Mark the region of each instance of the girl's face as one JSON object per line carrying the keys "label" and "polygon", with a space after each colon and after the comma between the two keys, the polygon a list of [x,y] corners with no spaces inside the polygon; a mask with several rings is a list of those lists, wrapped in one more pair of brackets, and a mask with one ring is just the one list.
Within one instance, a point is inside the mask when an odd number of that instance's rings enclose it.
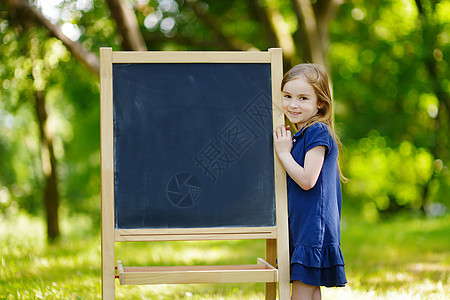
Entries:
{"label": "girl's face", "polygon": [[299,129],[306,125],[306,124],[310,118],[317,114],[318,110],[318,100],[315,92],[312,86],[303,77],[299,77],[290,81],[289,81],[284,85],[282,93],[283,97],[282,106],[283,111],[291,123],[296,124]]}

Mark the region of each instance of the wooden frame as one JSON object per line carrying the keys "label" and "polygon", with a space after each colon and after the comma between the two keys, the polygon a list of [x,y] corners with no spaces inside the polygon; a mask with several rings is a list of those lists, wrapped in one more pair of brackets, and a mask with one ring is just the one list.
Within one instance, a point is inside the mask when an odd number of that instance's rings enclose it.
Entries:
{"label": "wooden frame", "polygon": [[[266,299],[275,299],[277,281],[279,286],[279,296],[280,300],[289,299],[290,292],[287,205],[286,181],[284,169],[274,153],[275,190],[276,206],[276,226],[266,227],[163,229],[114,229],[114,191],[113,130],[113,80],[112,64],[117,63],[271,63],[272,99],[281,100],[280,86],[282,75],[282,49],[271,49],[267,52],[122,52],[113,52],[111,48],[100,48],[101,120],[101,131],[102,229],[102,294],[104,299],[115,299],[115,242],[140,241],[165,241],[255,239],[266,239],[266,260],[258,259],[258,264],[252,265],[226,266],[157,267],[125,267],[118,261],[118,275],[120,284],[196,283],[266,282]],[[285,122],[277,101],[273,101],[273,126]]]}
{"label": "wooden frame", "polygon": [[176,229],[160,229],[156,230],[146,229],[115,229],[115,241],[119,242],[124,241],[148,241],[149,237],[153,241],[166,241],[189,240],[221,240],[244,239],[276,239],[276,227],[241,227],[237,228],[198,228]]}

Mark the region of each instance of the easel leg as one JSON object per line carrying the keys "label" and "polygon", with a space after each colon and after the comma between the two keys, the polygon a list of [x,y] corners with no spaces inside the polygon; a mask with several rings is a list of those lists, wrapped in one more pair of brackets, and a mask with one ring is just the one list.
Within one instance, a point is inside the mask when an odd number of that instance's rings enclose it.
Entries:
{"label": "easel leg", "polygon": [[112,97],[113,91],[112,68],[113,57],[112,48],[100,48],[100,55],[101,115],[101,209],[102,239],[101,243],[102,257],[102,299],[111,300],[115,298],[115,281],[114,242],[114,170],[113,147],[113,104]]}
{"label": "easel leg", "polygon": [[[277,244],[275,239],[267,239],[266,242],[266,261],[273,266],[276,266],[277,248]],[[268,282],[265,287],[265,299],[268,300],[275,300],[276,298],[276,283]]]}
{"label": "easel leg", "polygon": [[277,240],[278,248],[278,259],[277,263],[279,271],[278,285],[279,295],[279,300],[286,300],[290,299],[290,269],[289,248],[285,246],[288,245],[288,242],[283,243],[280,238]]}
{"label": "easel leg", "polygon": [[107,300],[111,300],[115,299],[115,264],[114,241],[110,237],[103,233],[102,240],[102,299]]}
{"label": "easel leg", "polygon": [[113,272],[107,271],[105,273],[105,266],[103,267],[102,274],[102,299],[107,300],[111,300],[115,299],[115,281],[114,264],[113,267]]}

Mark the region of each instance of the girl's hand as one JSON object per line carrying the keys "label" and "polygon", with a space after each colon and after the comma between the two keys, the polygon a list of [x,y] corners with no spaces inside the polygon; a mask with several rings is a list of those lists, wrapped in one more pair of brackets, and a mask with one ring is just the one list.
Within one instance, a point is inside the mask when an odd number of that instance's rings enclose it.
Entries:
{"label": "girl's hand", "polygon": [[273,134],[275,150],[281,163],[282,163],[286,171],[293,180],[304,190],[308,190],[314,187],[320,174],[323,165],[326,148],[325,146],[317,146],[311,149],[306,153],[303,167],[298,164],[292,156],[290,152],[292,148],[293,144],[291,136],[290,128],[283,125],[278,127],[274,130]]}
{"label": "girl's hand", "polygon": [[277,126],[273,133],[274,142],[275,150],[278,156],[278,157],[282,157],[284,155],[289,154],[290,156],[290,152],[292,148],[292,139],[291,135],[290,126],[285,127],[284,124],[281,126]]}

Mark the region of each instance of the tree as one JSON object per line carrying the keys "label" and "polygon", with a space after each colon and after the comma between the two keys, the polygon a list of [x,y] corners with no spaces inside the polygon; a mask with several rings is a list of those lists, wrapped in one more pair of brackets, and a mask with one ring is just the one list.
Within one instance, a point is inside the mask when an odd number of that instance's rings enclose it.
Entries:
{"label": "tree", "polygon": [[[33,105],[39,131],[40,143],[41,165],[44,177],[43,188],[43,196],[46,214],[47,224],[47,234],[49,241],[54,241],[59,235],[58,215],[59,201],[57,170],[57,164],[54,151],[52,132],[47,123],[48,117],[45,93],[50,74],[50,67],[43,58],[45,48],[38,37],[39,33],[31,28],[29,21],[20,19],[27,17],[25,15],[18,15],[19,25],[21,33],[30,39],[23,44],[27,59],[29,63],[30,70],[24,70],[16,65],[15,74],[16,76],[18,71],[30,74],[33,84],[24,95],[28,105]],[[14,11],[10,13],[14,16],[16,12]]]}
{"label": "tree", "polygon": [[[0,108],[0,114],[22,117],[36,111],[29,103],[46,103],[49,120],[62,112],[67,113],[67,127],[49,140],[39,126],[45,118],[35,118],[36,122],[26,125],[34,129],[29,132],[40,137],[41,145],[54,143],[54,174],[61,174],[57,181],[60,200],[72,211],[92,211],[94,217],[99,210],[98,165],[98,49],[104,45],[116,50],[265,50],[271,47],[283,47],[285,69],[301,62],[315,62],[326,66],[332,76],[335,89],[337,128],[347,149],[343,165],[351,181],[343,189],[349,203],[368,205],[378,211],[390,211],[404,208],[425,210],[434,202],[445,198],[449,183],[447,165],[449,160],[447,135],[449,119],[448,58],[449,45],[446,31],[449,25],[448,1],[407,1],[387,0],[383,2],[326,0],[232,0],[228,1],[122,0],[60,1],[57,19],[46,16],[33,0],[1,0],[0,5],[4,21],[0,25],[3,40],[7,41],[0,50],[2,55],[9,58],[0,70],[1,84],[15,87],[2,90],[1,97],[8,100]],[[18,188],[14,182],[26,182],[24,174],[37,179],[22,186],[43,186],[44,172],[35,167],[24,170],[24,164],[15,163],[9,168],[4,166],[1,171],[15,176],[0,176],[0,191],[7,189],[12,198],[22,198],[20,206],[36,210],[39,196]],[[20,51],[28,48],[25,32],[32,32],[41,47],[63,47],[55,65],[49,59],[55,51],[41,52],[36,61],[48,60],[46,87],[31,94],[28,88],[36,81],[31,68],[18,68],[24,59],[31,61],[33,57],[21,56]],[[10,135],[0,140],[0,149],[8,153],[0,159],[18,161],[13,155],[20,140]],[[64,33],[64,26],[74,28],[79,34],[70,40]],[[19,150],[15,155],[33,162],[34,147],[27,155]],[[390,165],[379,164],[380,159],[390,161]],[[34,99],[25,105],[21,99]],[[375,176],[374,169],[382,175]]]}
{"label": "tree", "polygon": [[339,101],[337,111],[341,121],[346,124],[352,124],[343,133],[349,152],[346,170],[353,179],[347,186],[348,198],[353,199],[356,205],[367,205],[377,210],[389,212],[405,209],[431,211],[435,201],[446,203],[449,181],[447,165],[449,160],[447,134],[449,129],[447,104],[449,91],[445,83],[450,74],[444,54],[449,50],[448,40],[443,39],[450,19],[442,17],[448,14],[448,0],[437,4],[433,1],[386,1],[379,3],[351,1],[342,6],[337,18],[341,21],[332,23],[332,47],[330,56],[336,89],[336,97]]}

